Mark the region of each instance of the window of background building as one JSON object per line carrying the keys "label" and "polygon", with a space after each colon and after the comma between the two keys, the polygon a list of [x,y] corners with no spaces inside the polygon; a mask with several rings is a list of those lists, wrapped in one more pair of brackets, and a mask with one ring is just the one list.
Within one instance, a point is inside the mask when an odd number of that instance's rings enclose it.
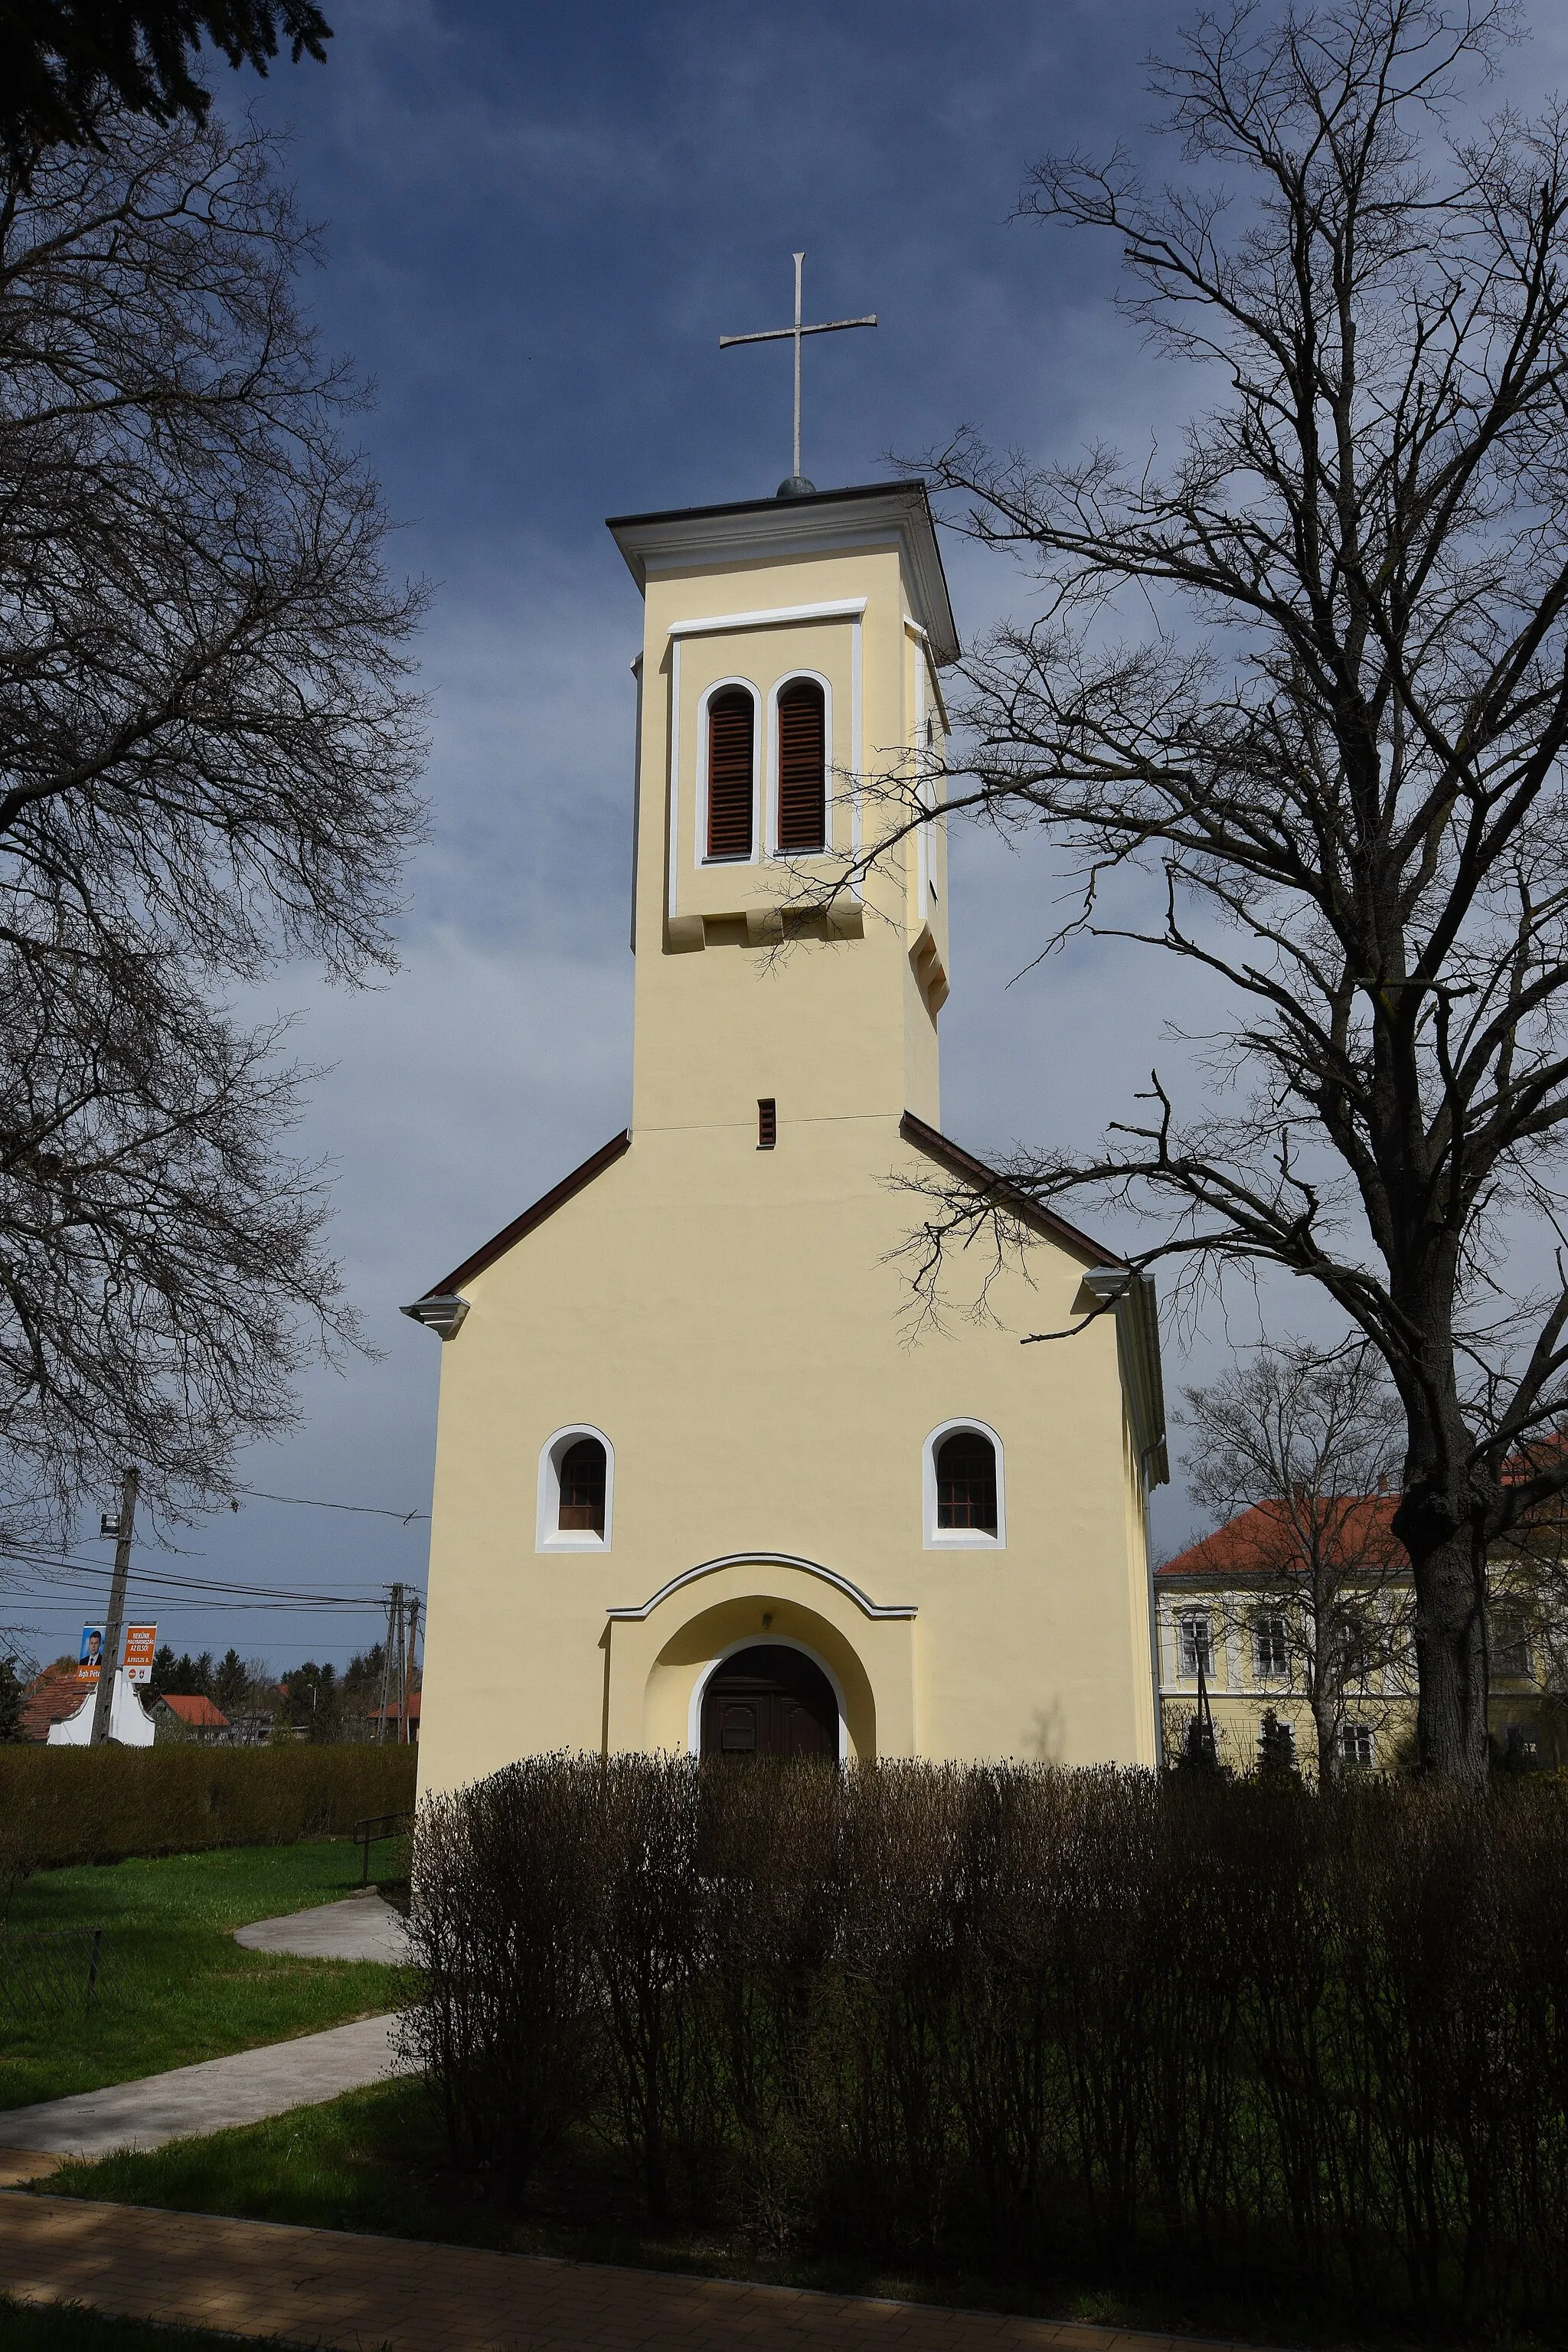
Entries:
{"label": "window of background building", "polygon": [[1184,1678],[1195,1678],[1201,1667],[1205,1678],[1212,1673],[1213,1663],[1210,1620],[1207,1612],[1189,1611],[1182,1613],[1177,1620],[1179,1671]]}
{"label": "window of background building", "polygon": [[1494,1672],[1506,1676],[1528,1678],[1531,1672],[1530,1629],[1525,1614],[1521,1610],[1504,1608],[1494,1612],[1492,1617],[1492,1664]]}
{"label": "window of background building", "polygon": [[1371,1724],[1350,1719],[1341,1726],[1339,1744],[1341,1760],[1345,1765],[1359,1769],[1371,1769],[1374,1759],[1374,1734]]}
{"label": "window of background building", "polygon": [[1284,1616],[1276,1612],[1263,1612],[1255,1618],[1253,1628],[1254,1664],[1257,1678],[1260,1680],[1282,1677],[1287,1673],[1289,1655],[1288,1627]]}

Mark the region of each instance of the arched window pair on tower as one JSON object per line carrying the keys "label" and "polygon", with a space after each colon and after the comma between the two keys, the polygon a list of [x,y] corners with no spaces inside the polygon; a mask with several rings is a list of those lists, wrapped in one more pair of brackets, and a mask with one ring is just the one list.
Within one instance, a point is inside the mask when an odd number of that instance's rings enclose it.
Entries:
{"label": "arched window pair on tower", "polygon": [[[822,852],[826,843],[826,700],[822,686],[815,679],[798,677],[781,688],[775,700],[777,801],[774,846],[780,856]],[[707,788],[707,858],[746,860],[753,855],[758,701],[747,688],[731,685],[713,694],[708,704]]]}

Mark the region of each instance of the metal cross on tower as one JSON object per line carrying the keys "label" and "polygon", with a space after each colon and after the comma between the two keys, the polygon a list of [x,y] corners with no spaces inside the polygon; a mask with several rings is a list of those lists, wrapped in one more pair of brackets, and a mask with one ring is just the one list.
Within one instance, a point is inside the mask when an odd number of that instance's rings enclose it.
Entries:
{"label": "metal cross on tower", "polygon": [[816,324],[803,324],[803,275],[804,253],[795,253],[795,311],[793,326],[784,329],[720,337],[720,347],[786,339],[794,341],[794,410],[793,471],[790,479],[780,488],[780,496],[809,495],[815,488],[802,475],[801,436],[801,346],[804,336],[879,325],[877,315]]}

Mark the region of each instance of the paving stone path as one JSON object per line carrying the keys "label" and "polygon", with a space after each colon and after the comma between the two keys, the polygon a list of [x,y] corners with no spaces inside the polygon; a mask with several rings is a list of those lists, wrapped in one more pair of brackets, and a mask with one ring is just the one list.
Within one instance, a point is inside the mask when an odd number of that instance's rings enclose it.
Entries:
{"label": "paving stone path", "polygon": [[406,1962],[408,1954],[404,1917],[374,1890],[279,1917],[252,1923],[235,1931],[235,1941],[248,1949],[308,1958],[371,1960],[391,1965]]}
{"label": "paving stone path", "polygon": [[[66,2155],[94,2158],[120,2148],[153,2149],[178,2137],[202,2136],[329,2100],[398,2070],[391,2041],[395,2020],[381,2016],[54,2101],[0,2111],[0,2185],[16,2182],[54,2168],[45,2158]],[[403,1919],[372,1889],[365,1894],[240,1927],[235,1940],[251,1949],[313,1958],[367,1959],[395,1965],[407,1958]]]}
{"label": "paving stone path", "polygon": [[26,2151],[96,2158],[120,2148],[150,2149],[176,2137],[205,2135],[331,2099],[397,2071],[391,2040],[396,2018],[379,2016],[164,2073],[33,2105],[0,2111],[0,2162],[10,2156],[9,2177],[20,2178],[15,2158]]}
{"label": "paving stone path", "polygon": [[1201,2352],[1194,2340],[597,2265],[578,2264],[477,2250],[66,2200],[0,2191],[0,2289],[30,2302],[81,2301],[107,2313],[370,2352]]}

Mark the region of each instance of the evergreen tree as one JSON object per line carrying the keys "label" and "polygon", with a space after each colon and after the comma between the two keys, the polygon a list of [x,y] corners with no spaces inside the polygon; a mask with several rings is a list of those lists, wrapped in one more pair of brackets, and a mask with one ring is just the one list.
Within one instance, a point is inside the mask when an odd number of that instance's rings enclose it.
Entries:
{"label": "evergreen tree", "polygon": [[26,1685],[23,1676],[17,1671],[17,1660],[13,1654],[0,1660],[0,1742],[15,1742],[23,1738],[22,1712]]}
{"label": "evergreen tree", "polygon": [[216,1669],[214,1684],[215,1703],[225,1714],[231,1715],[244,1707],[250,1695],[250,1678],[247,1669],[232,1644]]}
{"label": "evergreen tree", "polygon": [[1274,1709],[1270,1708],[1264,1712],[1259,1727],[1258,1770],[1265,1774],[1293,1774],[1296,1769],[1294,1743],[1288,1727],[1281,1722]]}

